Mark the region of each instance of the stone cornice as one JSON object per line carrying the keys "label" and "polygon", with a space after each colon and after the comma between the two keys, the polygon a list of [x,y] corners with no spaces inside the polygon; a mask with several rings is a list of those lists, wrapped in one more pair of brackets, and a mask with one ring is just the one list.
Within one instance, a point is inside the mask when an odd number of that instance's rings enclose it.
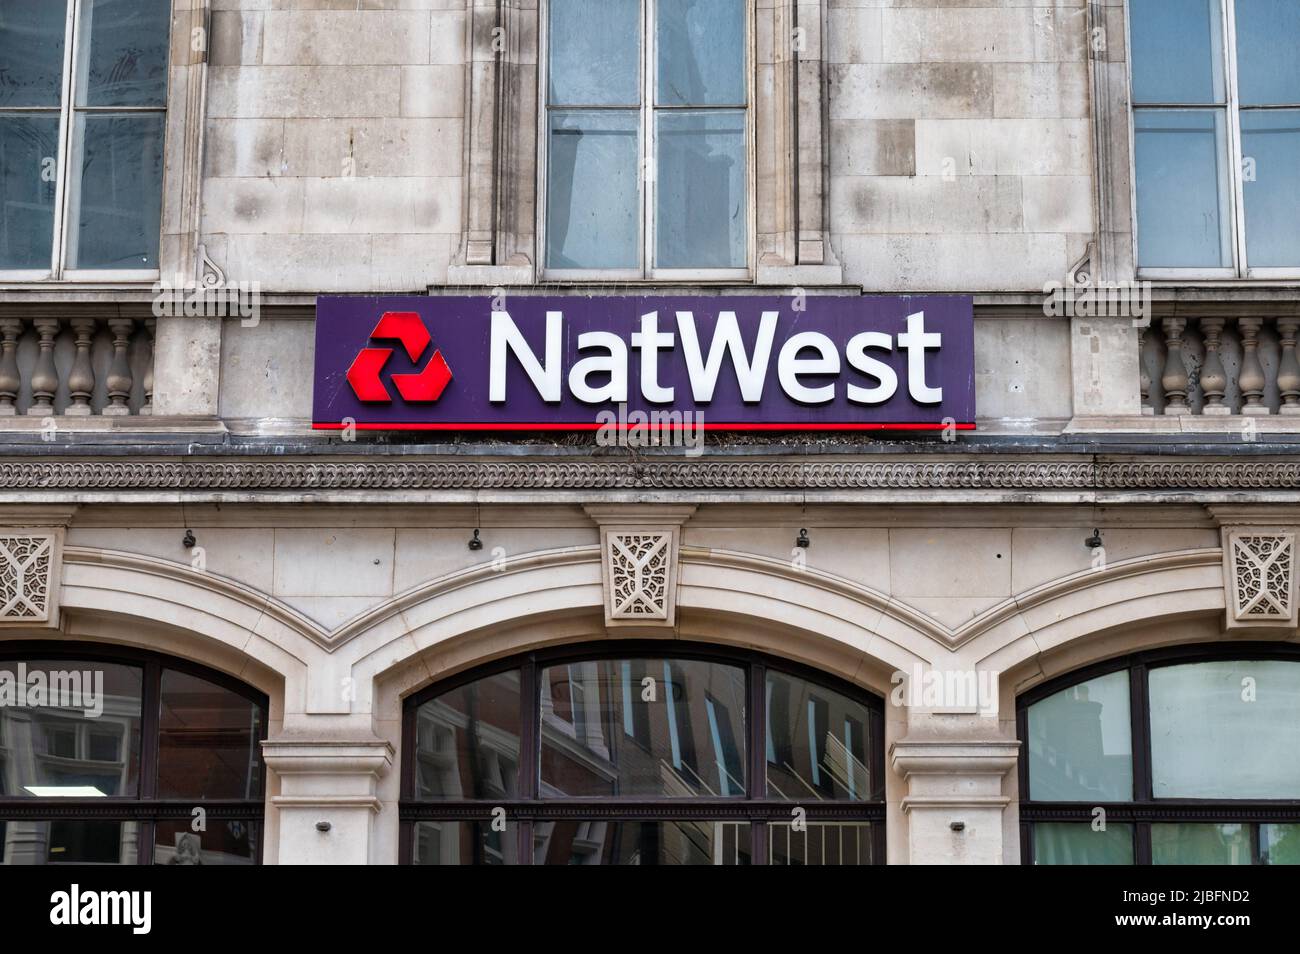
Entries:
{"label": "stone cornice", "polygon": [[1093,457],[1050,459],[1004,455],[974,459],[924,459],[915,454],[907,459],[729,459],[621,460],[381,459],[355,460],[53,459],[9,460],[0,464],[0,494],[44,492],[207,491],[452,491],[499,490],[566,491],[819,491],[823,490],[1096,491],[1300,491],[1300,458],[1137,458]]}

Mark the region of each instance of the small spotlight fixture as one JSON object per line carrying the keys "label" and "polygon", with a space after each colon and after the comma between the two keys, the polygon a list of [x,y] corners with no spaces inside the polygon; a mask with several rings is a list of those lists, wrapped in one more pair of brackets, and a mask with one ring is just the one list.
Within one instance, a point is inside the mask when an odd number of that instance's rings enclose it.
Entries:
{"label": "small spotlight fixture", "polygon": [[806,549],[810,547],[810,540],[806,528],[801,528],[796,540],[796,546],[799,548]]}
{"label": "small spotlight fixture", "polygon": [[1094,550],[1103,547],[1103,541],[1099,529],[1094,529],[1092,536],[1085,540],[1085,545],[1090,549]]}
{"label": "small spotlight fixture", "polygon": [[191,549],[195,547],[197,542],[196,538],[191,529],[187,529],[183,538],[182,544],[185,549]]}
{"label": "small spotlight fixture", "polygon": [[483,547],[483,543],[480,537],[480,529],[474,529],[472,538],[468,542],[468,548],[472,551],[480,551]]}
{"label": "small spotlight fixture", "polygon": [[950,822],[950,829],[954,832],[963,832],[965,828],[965,822],[959,820]]}
{"label": "small spotlight fixture", "polygon": [[331,831],[332,826],[329,821],[318,821],[315,826],[316,830],[323,833]]}

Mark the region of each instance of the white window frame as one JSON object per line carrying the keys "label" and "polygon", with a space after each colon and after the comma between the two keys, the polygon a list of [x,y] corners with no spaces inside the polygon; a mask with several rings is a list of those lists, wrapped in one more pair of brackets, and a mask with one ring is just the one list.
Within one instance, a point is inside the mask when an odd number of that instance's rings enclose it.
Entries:
{"label": "white window frame", "polygon": [[[653,268],[655,184],[658,150],[654,135],[656,110],[688,109],[727,110],[738,106],[678,107],[655,107],[654,94],[657,87],[657,63],[654,18],[656,0],[640,0],[641,39],[639,72],[641,85],[640,126],[640,250],[639,266],[631,269],[555,269],[547,267],[547,245],[549,113],[552,108],[549,102],[549,8],[552,0],[541,0],[539,12],[538,129],[537,226],[539,266],[543,280],[577,283],[597,282],[714,283],[752,282],[755,271],[756,225],[755,122],[755,7],[752,0],[746,0],[744,23],[745,120],[746,204],[746,265],[739,268]],[[560,109],[597,109],[601,107],[556,107]],[[628,111],[629,107],[608,107]]]}
{"label": "white window frame", "polygon": [[[1208,108],[1207,104],[1136,104],[1133,95],[1132,5],[1125,3],[1125,48],[1127,53],[1129,141],[1132,145],[1130,192],[1134,260],[1138,279],[1156,280],[1300,280],[1300,260],[1293,267],[1250,267],[1247,256],[1243,169],[1238,84],[1235,0],[1220,0],[1225,90],[1225,104],[1223,108],[1227,140],[1227,157],[1230,177],[1228,201],[1233,264],[1229,267],[1142,267],[1140,263],[1139,228],[1137,209],[1138,186],[1135,117],[1139,110]],[[1300,104],[1279,106],[1249,107],[1249,111],[1300,109]]]}
{"label": "white window frame", "polygon": [[[70,240],[69,205],[72,189],[72,159],[77,150],[74,141],[75,121],[78,113],[156,113],[164,116],[163,155],[165,159],[169,131],[166,117],[170,109],[170,75],[167,85],[168,90],[164,107],[79,107],[74,104],[76,70],[81,66],[81,44],[78,37],[83,5],[89,0],[68,0],[66,14],[57,154],[57,174],[53,222],[53,237],[50,267],[46,269],[0,269],[0,283],[53,283],[62,282],[83,284],[152,283],[160,279],[161,269],[72,269],[65,266]],[[54,111],[49,107],[19,107],[0,110],[6,114],[46,114]],[[170,74],[171,37],[169,28],[167,70]],[[159,225],[159,256],[161,251],[161,219]]]}

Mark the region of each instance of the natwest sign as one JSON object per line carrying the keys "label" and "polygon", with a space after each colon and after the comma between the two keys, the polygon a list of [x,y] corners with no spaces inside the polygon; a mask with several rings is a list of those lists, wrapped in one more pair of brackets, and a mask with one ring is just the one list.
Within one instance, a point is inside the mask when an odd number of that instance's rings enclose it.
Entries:
{"label": "natwest sign", "polygon": [[966,428],[975,426],[972,299],[958,296],[878,297],[543,297],[523,295],[504,297],[321,297],[317,304],[314,416],[316,428],[491,430],[596,430],[615,413],[618,420],[671,426],[673,412],[693,412],[710,429],[864,430]]}

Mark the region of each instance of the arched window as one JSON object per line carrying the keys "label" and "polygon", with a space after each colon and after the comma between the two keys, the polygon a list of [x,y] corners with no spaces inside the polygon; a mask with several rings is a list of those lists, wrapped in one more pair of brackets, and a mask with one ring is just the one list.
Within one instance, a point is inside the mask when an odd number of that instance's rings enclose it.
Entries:
{"label": "arched window", "polygon": [[536,653],[472,671],[413,696],[405,705],[403,742],[402,861],[423,864],[866,864],[883,862],[883,728],[881,700],[849,685],[785,662],[749,653],[688,644],[622,642]]}
{"label": "arched window", "polygon": [[183,661],[151,653],[96,644],[0,643],[0,860],[5,864],[252,864],[258,861],[264,777],[261,749],[267,726],[266,697],[227,677]]}
{"label": "arched window", "polygon": [[1152,651],[1079,671],[1028,692],[1018,702],[1018,735],[1026,745],[1020,768],[1022,859],[1027,864],[1300,864],[1300,650],[1271,644],[1237,644]]}

